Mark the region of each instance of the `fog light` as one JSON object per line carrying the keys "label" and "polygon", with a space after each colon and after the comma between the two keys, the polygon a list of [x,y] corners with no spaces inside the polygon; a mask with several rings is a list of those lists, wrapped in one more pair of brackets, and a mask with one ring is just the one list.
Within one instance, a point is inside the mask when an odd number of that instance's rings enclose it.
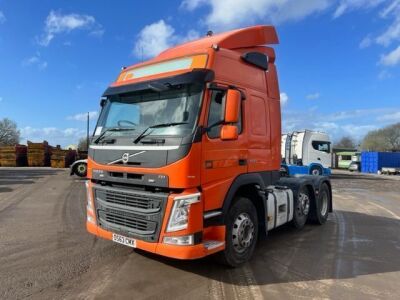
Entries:
{"label": "fog light", "polygon": [[178,245],[193,245],[194,243],[194,239],[193,235],[189,235],[185,236],[178,236],[164,237],[163,241],[165,244]]}

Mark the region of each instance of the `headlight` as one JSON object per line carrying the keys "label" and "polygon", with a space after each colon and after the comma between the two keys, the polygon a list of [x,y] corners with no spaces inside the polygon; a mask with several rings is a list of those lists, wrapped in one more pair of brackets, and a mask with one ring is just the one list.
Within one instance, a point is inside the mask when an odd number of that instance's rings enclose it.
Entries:
{"label": "headlight", "polygon": [[194,203],[200,202],[200,192],[195,194],[191,194],[183,196],[179,196],[174,198],[174,202],[170,217],[167,228],[167,232],[182,230],[187,228],[188,220],[190,209],[190,205]]}

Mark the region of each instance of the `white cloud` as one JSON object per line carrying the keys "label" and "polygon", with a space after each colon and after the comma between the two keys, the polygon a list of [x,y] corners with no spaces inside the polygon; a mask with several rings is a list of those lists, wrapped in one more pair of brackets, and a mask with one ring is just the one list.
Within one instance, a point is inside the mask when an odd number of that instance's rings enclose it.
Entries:
{"label": "white cloud", "polygon": [[[87,117],[88,113],[86,112],[84,113],[80,113],[70,116],[67,117],[67,120],[82,121],[87,121]],[[98,112],[96,111],[93,111],[89,112],[89,119],[92,120],[97,118],[98,114]]]}
{"label": "white cloud", "polygon": [[359,45],[360,49],[363,49],[369,47],[373,42],[373,41],[370,36],[365,37],[362,41],[361,41]]}
{"label": "white cloud", "polygon": [[82,137],[86,135],[86,131],[78,128],[70,128],[62,129],[54,127],[36,128],[31,127],[27,126],[20,129],[21,133],[21,139],[22,143],[26,143],[27,140],[34,142],[40,142],[45,140],[49,142],[53,146],[58,145],[66,146],[72,144],[77,144],[78,140]]}
{"label": "white cloud", "polygon": [[383,80],[388,79],[392,77],[392,74],[386,70],[383,70],[378,73],[378,78],[379,80]]}
{"label": "white cloud", "polygon": [[387,29],[385,32],[376,38],[376,42],[381,45],[386,46],[388,46],[394,41],[400,40],[400,10],[398,15],[393,22]]}
{"label": "white cloud", "polygon": [[101,25],[97,23],[93,16],[88,15],[74,14],[76,13],[62,15],[60,12],[50,11],[50,12],[46,19],[45,24],[44,32],[38,40],[39,44],[43,46],[48,46],[57,34],[68,33],[74,30],[80,29],[84,29],[90,31],[90,35],[101,36],[104,32]]}
{"label": "white cloud", "polygon": [[314,92],[316,93],[309,94],[305,97],[310,100],[315,100],[319,98],[321,97],[319,96],[321,96],[319,92]]}
{"label": "white cloud", "polygon": [[159,21],[146,26],[142,29],[138,35],[137,40],[134,47],[133,52],[137,57],[142,58],[148,58],[153,57],[157,55],[164,50],[178,43],[180,43],[198,38],[199,36],[198,32],[191,30],[184,36],[179,35],[175,35],[175,30],[172,26],[168,24],[163,20],[159,20]]}
{"label": "white cloud", "polygon": [[289,99],[288,95],[284,92],[283,92],[281,93],[280,94],[280,98],[281,106],[285,106],[287,103]]}
{"label": "white cloud", "polygon": [[334,18],[337,18],[350,11],[360,9],[367,9],[375,7],[382,3],[386,1],[387,0],[341,0],[335,11],[333,15]]}
{"label": "white cloud", "polygon": [[186,10],[192,11],[199,7],[200,6],[205,3],[207,3],[208,0],[183,0],[181,4],[181,8],[188,9]]}
{"label": "white cloud", "polygon": [[395,112],[386,114],[385,114],[379,117],[378,118],[379,121],[389,121],[398,122],[400,119],[400,111]]}
{"label": "white cloud", "polygon": [[340,111],[327,114],[318,110],[317,107],[303,111],[295,110],[283,110],[282,116],[283,130],[285,132],[306,129],[322,131],[327,132],[333,141],[345,135],[351,136],[356,139],[361,139],[368,131],[382,127],[395,122],[400,116],[400,108],[381,108],[361,109],[346,111]]}
{"label": "white cloud", "polygon": [[275,24],[287,21],[299,20],[312,14],[323,11],[331,5],[331,0],[298,0],[294,1],[286,0],[255,0],[251,1],[245,0],[186,0],[182,2],[182,6],[190,11],[205,5],[211,8],[210,12],[203,21],[208,25],[210,29],[217,30],[222,30],[229,29],[245,25],[254,24],[261,21],[271,22]]}
{"label": "white cloud", "polygon": [[0,13],[0,24],[2,24],[6,22],[6,18],[3,12],[1,10]]}
{"label": "white cloud", "polygon": [[380,63],[381,64],[387,66],[394,66],[400,63],[400,46],[397,47],[397,48],[387,54],[381,56]]}
{"label": "white cloud", "polygon": [[36,66],[39,70],[43,70],[47,68],[48,64],[47,61],[43,60],[39,52],[36,53],[36,54],[30,57],[23,60],[22,62],[22,66],[27,67],[32,66]]}

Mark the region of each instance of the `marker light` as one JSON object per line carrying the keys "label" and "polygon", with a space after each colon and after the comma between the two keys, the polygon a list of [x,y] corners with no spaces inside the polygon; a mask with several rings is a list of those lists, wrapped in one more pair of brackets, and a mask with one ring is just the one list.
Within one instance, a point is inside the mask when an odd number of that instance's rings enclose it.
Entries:
{"label": "marker light", "polygon": [[198,68],[205,68],[207,63],[207,54],[202,54],[198,55],[178,58],[147,65],[138,67],[136,68],[124,69],[117,78],[117,82],[121,82],[159,74],[184,70],[188,70]]}

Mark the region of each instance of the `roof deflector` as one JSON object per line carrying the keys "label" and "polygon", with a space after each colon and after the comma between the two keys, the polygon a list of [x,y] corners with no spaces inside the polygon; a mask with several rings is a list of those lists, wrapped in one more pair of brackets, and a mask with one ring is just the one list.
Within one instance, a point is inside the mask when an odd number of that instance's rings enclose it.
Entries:
{"label": "roof deflector", "polygon": [[157,58],[163,58],[176,55],[177,53],[181,54],[186,52],[189,53],[198,50],[203,50],[209,48],[213,45],[217,45],[221,48],[232,49],[247,48],[272,44],[278,44],[279,42],[275,28],[273,26],[261,25],[254,26],[230,31],[205,37],[200,39],[176,46],[176,47],[168,49],[161,53]]}
{"label": "roof deflector", "polygon": [[264,45],[269,44],[278,44],[279,42],[277,34],[275,28],[272,26],[267,26],[264,25],[260,26],[255,26],[242,29],[235,30],[220,34],[212,37],[216,39],[213,43],[218,44],[220,47],[230,49],[244,48]]}

